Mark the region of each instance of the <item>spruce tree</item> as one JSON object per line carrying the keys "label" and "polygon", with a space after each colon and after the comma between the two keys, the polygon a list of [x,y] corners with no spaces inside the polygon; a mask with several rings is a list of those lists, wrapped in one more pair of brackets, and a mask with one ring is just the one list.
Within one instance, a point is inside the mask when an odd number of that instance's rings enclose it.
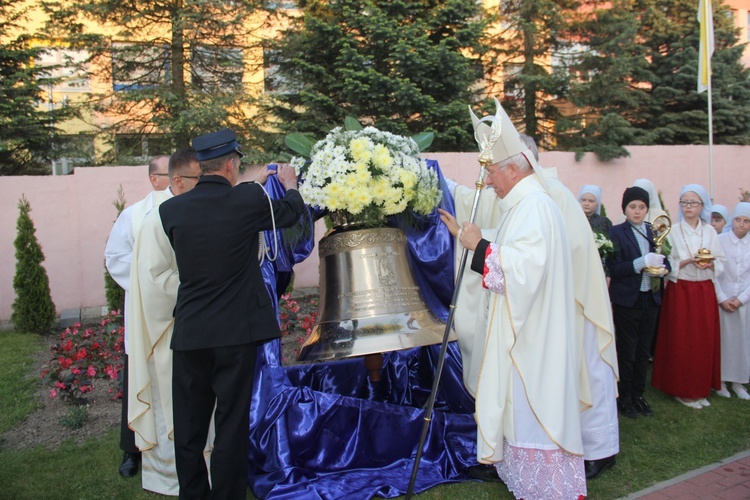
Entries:
{"label": "spruce tree", "polygon": [[39,103],[48,103],[47,88],[55,83],[48,73],[51,68],[34,64],[34,60],[45,50],[34,43],[34,37],[26,31],[28,3],[21,0],[2,0],[0,4],[0,175],[23,175],[51,173],[49,163],[57,138],[55,124],[74,115],[74,109],[69,106],[56,106],[51,111],[47,105],[40,107]]}
{"label": "spruce tree", "polygon": [[498,14],[499,26],[494,29],[486,65],[492,68],[490,90],[493,95],[505,95],[503,106],[520,129],[535,139],[540,148],[550,149],[556,145],[554,126],[562,116],[560,105],[567,94],[568,76],[564,67],[560,65],[559,56],[568,52],[573,44],[570,33],[571,24],[578,8],[582,3],[578,0],[518,0],[500,3]]}
{"label": "spruce tree", "polygon": [[[649,88],[649,100],[637,109],[630,122],[645,132],[648,144],[708,144],[708,122],[707,93],[697,93],[699,24],[696,18],[696,2],[689,0],[638,0],[635,7],[640,11],[641,26],[638,34],[646,50],[646,57],[649,62],[648,70],[641,84]],[[741,62],[744,45],[737,45],[737,34],[727,6],[714,2],[715,51],[712,60],[713,135],[715,144],[750,144],[750,74]]]}
{"label": "spruce tree", "polygon": [[[119,311],[124,312],[125,298],[125,291],[112,277],[106,267],[106,260],[105,262],[104,269],[105,295],[109,311]],[[117,211],[116,219],[121,214],[125,207],[126,201],[124,197],[124,192],[122,186],[120,185],[117,192],[117,197],[113,204]]]}
{"label": "spruce tree", "polygon": [[479,18],[480,10],[475,0],[439,0],[420,2],[397,0],[382,2],[371,0],[342,0],[334,2],[312,0],[298,3],[304,14],[290,19],[290,27],[269,44],[270,66],[275,68],[279,87],[272,92],[266,109],[274,116],[281,136],[290,131],[302,132],[321,139],[331,128],[343,124],[346,116],[358,117],[364,125],[372,125],[386,131],[409,136],[424,132],[435,132],[433,151],[470,151],[476,149],[466,106],[478,101],[477,84],[482,79],[482,68],[479,59],[484,22]]}
{"label": "spruce tree", "polygon": [[603,161],[630,155],[624,146],[639,143],[645,134],[629,121],[636,109],[650,98],[647,89],[632,83],[644,79],[647,71],[646,50],[636,42],[639,25],[638,15],[631,9],[631,0],[618,0],[605,4],[595,0],[585,4],[587,8],[581,9],[571,27],[571,31],[578,43],[578,50],[564,60],[570,83],[568,98],[576,109],[575,113],[569,113],[556,124],[557,145],[559,149],[575,151],[580,158],[585,152],[593,152]]}
{"label": "spruce tree", "polygon": [[[579,156],[588,151],[595,152],[600,159],[607,160],[628,154],[625,145],[655,145],[706,144],[708,140],[708,118],[707,93],[697,93],[699,25],[696,18],[697,4],[691,0],[616,0],[609,5],[591,1],[592,9],[586,9],[573,30],[583,49],[570,66],[571,75],[584,75],[584,80],[571,82],[569,98],[577,112],[558,122],[559,148],[576,151]],[[726,6],[716,3],[714,16],[715,34],[715,50],[712,60],[713,135],[715,144],[750,144],[750,74],[741,61],[744,45],[737,45],[737,36]]]}
{"label": "spruce tree", "polygon": [[42,264],[44,256],[35,234],[36,230],[30,215],[31,207],[24,194],[20,200],[18,206],[20,212],[17,222],[17,236],[14,243],[16,260],[16,271],[13,281],[13,285],[16,296],[12,306],[11,321],[18,332],[48,333],[53,325],[56,317],[55,305],[52,301],[47,273]]}

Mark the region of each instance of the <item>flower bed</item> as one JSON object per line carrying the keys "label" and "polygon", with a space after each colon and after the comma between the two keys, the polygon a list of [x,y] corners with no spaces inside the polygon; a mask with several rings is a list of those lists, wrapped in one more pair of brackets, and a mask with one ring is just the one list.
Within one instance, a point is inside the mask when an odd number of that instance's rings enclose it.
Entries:
{"label": "flower bed", "polygon": [[[52,356],[42,372],[42,379],[53,386],[49,393],[52,398],[59,396],[71,404],[82,405],[87,403],[85,395],[93,391],[95,380],[100,379],[116,380],[122,370],[124,362],[124,330],[122,316],[117,312],[113,312],[101,320],[100,326],[93,328],[84,328],[77,324],[61,333],[58,341],[51,348]],[[122,397],[121,391],[110,389],[113,400]]]}

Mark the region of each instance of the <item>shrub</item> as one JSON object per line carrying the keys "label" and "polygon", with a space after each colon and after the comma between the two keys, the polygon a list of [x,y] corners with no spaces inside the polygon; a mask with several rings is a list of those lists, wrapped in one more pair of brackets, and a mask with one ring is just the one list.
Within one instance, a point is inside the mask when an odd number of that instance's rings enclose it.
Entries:
{"label": "shrub", "polygon": [[53,387],[50,391],[50,395],[53,399],[59,395],[68,402],[80,406],[88,403],[84,395],[93,391],[95,379],[116,379],[123,368],[124,360],[124,329],[122,325],[122,316],[111,312],[96,329],[82,329],[79,324],[65,330],[60,336],[60,341],[51,347],[52,357],[42,372],[42,378],[50,383]]}
{"label": "shrub", "polygon": [[75,406],[70,408],[67,414],[59,419],[60,424],[73,430],[82,428],[89,416],[89,409],[87,405],[82,405],[80,406]]}
{"label": "shrub", "polygon": [[[125,291],[111,276],[106,267],[106,262],[105,260],[104,269],[105,295],[109,311],[124,311],[125,295]],[[117,211],[116,219],[122,212],[126,203],[124,196],[124,192],[121,185],[120,185],[117,192],[117,198],[113,203]]]}
{"label": "shrub", "polygon": [[16,270],[13,282],[15,297],[12,307],[11,321],[18,332],[48,333],[55,322],[56,312],[51,296],[48,276],[42,264],[44,256],[35,234],[36,230],[30,215],[31,207],[24,194],[20,200],[18,206],[20,212],[17,222],[17,236],[14,243],[16,261]]}

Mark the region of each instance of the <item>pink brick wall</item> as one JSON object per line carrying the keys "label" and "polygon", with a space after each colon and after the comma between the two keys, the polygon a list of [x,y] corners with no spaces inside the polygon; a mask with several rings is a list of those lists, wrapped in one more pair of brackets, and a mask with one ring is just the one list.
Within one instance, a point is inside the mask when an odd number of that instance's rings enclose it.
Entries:
{"label": "pink brick wall", "polygon": [[[49,276],[53,299],[59,312],[63,309],[98,306],[105,304],[103,281],[103,251],[116,211],[113,205],[118,186],[122,185],[128,205],[142,199],[150,189],[145,166],[126,167],[76,168],[74,175],[55,177],[0,177],[0,320],[9,319],[14,295],[12,281],[15,270],[14,241],[16,234],[15,224],[18,216],[17,202],[24,193],[32,206],[31,212],[46,259],[44,263]],[[708,148],[704,146],[649,147],[630,147],[631,157],[604,164],[597,161],[593,155],[588,155],[580,162],[576,162],[572,153],[550,152],[541,154],[541,163],[547,167],[557,167],[560,179],[576,194],[583,184],[599,184],[603,190],[603,202],[611,218],[617,222],[622,191],[636,179],[642,177],[649,178],[662,193],[669,212],[676,215],[679,191],[682,185],[695,182],[709,188]],[[714,151],[714,200],[732,208],[737,201],[740,187],[750,190],[750,173],[746,166],[750,161],[750,147],[734,146],[715,146]],[[438,160],[446,176],[472,187],[478,172],[475,153],[433,153],[425,156]],[[317,248],[310,259],[296,267],[296,286],[315,286],[318,281]],[[317,228],[317,238],[322,236],[324,229],[321,224]]]}

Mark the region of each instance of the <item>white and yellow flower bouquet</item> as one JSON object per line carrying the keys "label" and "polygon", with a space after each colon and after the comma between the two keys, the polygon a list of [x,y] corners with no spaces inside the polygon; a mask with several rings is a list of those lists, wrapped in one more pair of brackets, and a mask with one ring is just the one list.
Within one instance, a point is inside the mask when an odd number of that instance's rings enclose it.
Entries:
{"label": "white and yellow flower bouquet", "polygon": [[291,164],[297,168],[302,178],[300,192],[307,203],[343,215],[347,221],[370,227],[384,226],[388,216],[412,212],[416,214],[429,214],[439,202],[442,196],[436,172],[429,169],[416,142],[412,139],[369,127],[357,130],[348,130],[338,127],[312,146],[310,158],[293,158]]}
{"label": "white and yellow flower bouquet", "polygon": [[600,256],[603,261],[610,256],[615,254],[615,249],[613,244],[611,240],[607,236],[600,232],[596,231],[594,233],[594,239]]}

